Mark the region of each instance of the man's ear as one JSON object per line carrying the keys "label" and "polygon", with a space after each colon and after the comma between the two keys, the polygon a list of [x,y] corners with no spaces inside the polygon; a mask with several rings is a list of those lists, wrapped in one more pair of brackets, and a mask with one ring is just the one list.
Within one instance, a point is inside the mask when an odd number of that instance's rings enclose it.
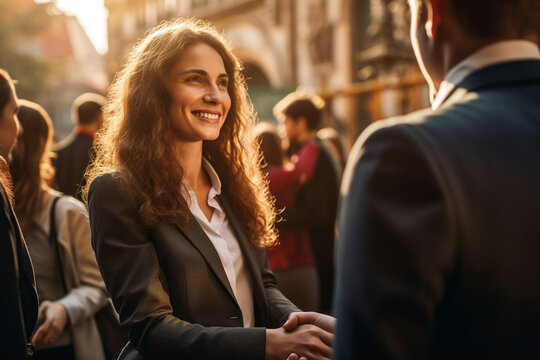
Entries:
{"label": "man's ear", "polygon": [[426,23],[426,31],[429,37],[433,39],[437,39],[441,34],[441,28],[443,16],[445,9],[445,0],[427,0],[428,14],[428,19]]}

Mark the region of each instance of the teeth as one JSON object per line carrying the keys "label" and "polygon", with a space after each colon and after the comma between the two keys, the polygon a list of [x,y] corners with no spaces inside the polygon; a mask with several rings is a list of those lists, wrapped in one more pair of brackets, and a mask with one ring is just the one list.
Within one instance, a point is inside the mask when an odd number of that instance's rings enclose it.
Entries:
{"label": "teeth", "polygon": [[218,114],[214,114],[201,112],[197,112],[196,115],[199,117],[205,118],[211,120],[216,120],[220,117],[219,116]]}

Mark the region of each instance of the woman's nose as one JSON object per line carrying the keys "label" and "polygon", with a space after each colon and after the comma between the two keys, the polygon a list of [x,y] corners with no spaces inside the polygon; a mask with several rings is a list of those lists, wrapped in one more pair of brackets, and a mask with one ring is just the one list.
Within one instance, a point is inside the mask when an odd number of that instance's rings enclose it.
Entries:
{"label": "woman's nose", "polygon": [[211,103],[218,103],[223,100],[222,99],[223,95],[224,95],[222,90],[217,84],[211,84],[213,83],[207,84],[205,94],[202,99],[206,102]]}
{"label": "woman's nose", "polygon": [[208,92],[203,96],[203,100],[208,103],[216,103],[218,102],[218,98],[216,94],[212,92]]}

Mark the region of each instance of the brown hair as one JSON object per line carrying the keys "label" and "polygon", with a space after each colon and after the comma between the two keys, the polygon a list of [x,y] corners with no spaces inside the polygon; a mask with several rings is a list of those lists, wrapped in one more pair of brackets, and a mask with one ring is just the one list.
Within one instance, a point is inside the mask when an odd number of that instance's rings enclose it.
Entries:
{"label": "brown hair", "polygon": [[11,175],[9,170],[9,166],[6,160],[3,156],[0,156],[0,182],[6,194],[6,196],[10,204],[12,205],[14,200],[13,191],[12,180]]}
{"label": "brown hair", "polygon": [[450,0],[456,17],[467,33],[473,36],[485,38],[494,37],[505,37],[511,35],[518,36],[522,36],[531,31],[538,30],[540,23],[539,19],[540,11],[540,1],[536,0]]}
{"label": "brown hair", "polygon": [[[516,37],[524,36],[528,32],[538,32],[540,25],[540,1],[536,0],[449,0],[456,18],[466,34],[478,38],[504,38],[509,36]],[[418,3],[422,5],[422,14],[427,20],[427,0],[423,0]]]}
{"label": "brown hair", "polygon": [[[7,105],[13,95],[13,81],[10,76],[5,70],[0,68],[0,114],[2,114],[6,105]],[[0,155],[0,182],[2,185],[9,201],[13,204],[13,196],[12,181],[11,176],[9,172],[9,167],[6,160]]]}
{"label": "brown hair", "polygon": [[47,181],[53,177],[54,171],[51,165],[53,128],[51,120],[46,111],[39,104],[24,100],[19,100],[20,108],[18,114],[19,121],[23,130],[13,151],[11,166],[11,171],[13,178],[16,202],[15,210],[23,231],[29,227],[43,206],[43,191],[48,189]]}
{"label": "brown hair", "polygon": [[0,68],[0,113],[3,112],[4,108],[8,103],[11,99],[13,86],[13,81],[10,76],[5,70]]}
{"label": "brown hair", "polygon": [[273,167],[283,166],[284,160],[284,153],[282,148],[281,139],[278,134],[276,127],[271,124],[264,122],[260,122],[255,127],[253,131],[253,135],[260,147],[260,152],[266,164],[262,166]]}
{"label": "brown hair", "polygon": [[[97,176],[114,171],[120,171],[141,203],[139,210],[143,223],[147,226],[153,226],[162,221],[186,224],[190,215],[187,203],[178,193],[183,171],[171,150],[175,141],[172,121],[167,110],[171,101],[166,84],[166,77],[184,48],[195,43],[206,43],[221,55],[229,78],[228,90],[231,100],[231,107],[218,138],[203,143],[203,154],[211,163],[220,177],[225,193],[230,195],[231,208],[246,225],[250,240],[257,246],[267,246],[276,243],[274,224],[275,213],[267,186],[260,170],[257,143],[250,138],[250,131],[255,119],[253,108],[249,101],[240,63],[224,40],[211,25],[205,22],[193,19],[173,19],[150,30],[131,52],[125,65],[110,88],[107,102],[104,108],[104,125],[95,138],[96,157],[87,172],[87,184],[83,190],[83,197],[87,202],[89,185]],[[235,196],[240,190],[243,196]]]}

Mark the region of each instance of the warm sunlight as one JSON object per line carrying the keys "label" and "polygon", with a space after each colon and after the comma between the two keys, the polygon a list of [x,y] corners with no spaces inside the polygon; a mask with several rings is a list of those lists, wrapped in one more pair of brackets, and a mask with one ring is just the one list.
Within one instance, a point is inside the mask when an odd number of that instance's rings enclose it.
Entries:
{"label": "warm sunlight", "polygon": [[[76,16],[88,35],[90,39],[95,46],[97,51],[101,54],[106,53],[108,49],[107,34],[107,11],[104,6],[104,0],[57,0],[56,3],[58,8],[68,15],[72,15]],[[47,2],[50,0],[36,0],[36,2]]]}

